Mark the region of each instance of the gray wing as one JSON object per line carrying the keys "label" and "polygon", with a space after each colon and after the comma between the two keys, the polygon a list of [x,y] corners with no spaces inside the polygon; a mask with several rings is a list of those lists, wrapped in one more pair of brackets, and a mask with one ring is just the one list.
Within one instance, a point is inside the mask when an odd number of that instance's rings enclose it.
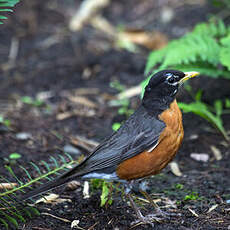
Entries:
{"label": "gray wing", "polygon": [[110,173],[114,172],[119,164],[125,160],[130,158],[157,145],[161,133],[165,127],[165,123],[159,120],[154,116],[149,115],[146,110],[141,106],[122,126],[117,132],[113,133],[113,135],[101,143],[90,156],[75,169],[73,169],[67,174],[70,176],[78,172],[82,175],[92,172],[102,170]]}

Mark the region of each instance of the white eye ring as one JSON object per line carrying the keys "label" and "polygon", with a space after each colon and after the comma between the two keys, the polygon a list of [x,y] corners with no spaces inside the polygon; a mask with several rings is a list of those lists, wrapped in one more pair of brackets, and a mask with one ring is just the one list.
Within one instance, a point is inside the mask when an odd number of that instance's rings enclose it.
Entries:
{"label": "white eye ring", "polygon": [[177,82],[178,76],[173,75],[171,74],[167,74],[169,75],[166,79],[167,83],[171,85],[175,85],[174,86],[178,84],[178,80]]}

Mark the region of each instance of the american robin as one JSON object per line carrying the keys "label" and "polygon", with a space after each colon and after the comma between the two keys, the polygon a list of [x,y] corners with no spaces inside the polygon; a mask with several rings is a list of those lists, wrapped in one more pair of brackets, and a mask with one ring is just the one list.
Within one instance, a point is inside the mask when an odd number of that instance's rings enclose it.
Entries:
{"label": "american robin", "polygon": [[[182,120],[182,115],[175,98],[179,88],[183,82],[190,78],[197,76],[199,72],[189,72],[185,73],[180,71],[172,70],[163,70],[153,75],[145,88],[145,92],[140,106],[126,121],[121,127],[108,138],[103,141],[86,159],[78,165],[57,178],[26,194],[22,199],[25,200],[80,177],[84,179],[95,178],[127,182],[137,179],[157,174],[170,162],[177,152],[182,142],[184,134]],[[142,215],[133,202],[130,195],[128,195],[132,205],[138,216],[143,222],[149,222]]]}

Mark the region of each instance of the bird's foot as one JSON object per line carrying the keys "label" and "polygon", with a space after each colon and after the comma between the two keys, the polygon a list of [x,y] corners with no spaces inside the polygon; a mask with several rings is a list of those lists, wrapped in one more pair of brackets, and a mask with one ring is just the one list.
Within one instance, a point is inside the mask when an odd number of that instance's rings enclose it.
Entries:
{"label": "bird's foot", "polygon": [[166,218],[166,219],[175,216],[173,217],[177,216],[181,216],[181,214],[173,212],[166,212],[161,209],[158,207],[155,209],[156,211],[155,215],[158,216],[163,217],[161,218]]}
{"label": "bird's foot", "polygon": [[132,225],[135,226],[143,224],[148,224],[152,226],[152,227],[154,226],[154,222],[161,222],[162,220],[162,218],[160,218],[155,214],[151,214],[144,216],[140,213],[138,216],[138,219],[136,221],[132,222]]}

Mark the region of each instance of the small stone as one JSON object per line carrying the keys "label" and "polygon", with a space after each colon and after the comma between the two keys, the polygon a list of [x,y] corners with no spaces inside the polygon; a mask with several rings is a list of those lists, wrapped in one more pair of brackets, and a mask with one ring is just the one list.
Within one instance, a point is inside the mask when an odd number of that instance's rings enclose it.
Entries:
{"label": "small stone", "polygon": [[190,156],[191,158],[197,161],[207,162],[209,159],[209,155],[205,153],[191,153]]}
{"label": "small stone", "polygon": [[172,21],[173,18],[175,14],[173,9],[168,7],[163,7],[161,14],[161,21],[164,23],[170,23],[168,22]]}
{"label": "small stone", "polygon": [[22,133],[17,133],[16,136],[17,139],[20,140],[27,140],[32,138],[32,135],[30,133],[24,132],[20,132]]}
{"label": "small stone", "polygon": [[71,154],[77,155],[81,155],[81,151],[77,148],[76,148],[73,146],[68,144],[66,145],[65,145],[63,149],[64,151],[65,152]]}
{"label": "small stone", "polygon": [[200,137],[196,134],[192,134],[191,136],[190,134],[189,140],[196,140]]}

